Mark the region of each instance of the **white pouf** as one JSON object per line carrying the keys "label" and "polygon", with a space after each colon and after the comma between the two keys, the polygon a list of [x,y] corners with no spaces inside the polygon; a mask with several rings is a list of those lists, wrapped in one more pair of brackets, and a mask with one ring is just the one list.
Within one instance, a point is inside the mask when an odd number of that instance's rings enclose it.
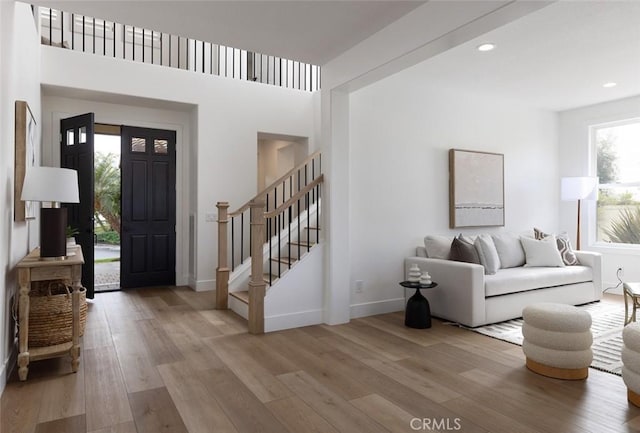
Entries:
{"label": "white pouf", "polygon": [[536,303],[523,308],[523,318],[524,322],[522,330],[524,338],[522,347],[526,358],[526,364],[529,369],[539,374],[553,378],[573,380],[584,379],[588,376],[588,370],[593,358],[591,347],[592,342],[591,325],[592,319],[589,313],[570,305],[551,303]]}
{"label": "white pouf", "polygon": [[624,344],[622,350],[621,356],[623,365],[622,370],[622,377],[628,391],[627,393],[628,401],[636,406],[640,407],[640,322],[634,322],[624,327],[622,335]]}

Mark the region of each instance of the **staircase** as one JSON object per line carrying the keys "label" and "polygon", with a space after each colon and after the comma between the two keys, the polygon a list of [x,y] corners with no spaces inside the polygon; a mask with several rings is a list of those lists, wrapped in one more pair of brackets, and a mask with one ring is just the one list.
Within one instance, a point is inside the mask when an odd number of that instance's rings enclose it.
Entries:
{"label": "staircase", "polygon": [[228,202],[218,202],[218,266],[216,272],[216,309],[228,309],[231,301],[235,310],[240,309],[240,315],[246,310],[249,332],[255,334],[264,333],[265,312],[264,301],[268,289],[286,277],[296,266],[321,240],[321,190],[324,178],[321,172],[321,154],[317,152],[311,155],[298,166],[288,172],[237,210],[230,212]]}

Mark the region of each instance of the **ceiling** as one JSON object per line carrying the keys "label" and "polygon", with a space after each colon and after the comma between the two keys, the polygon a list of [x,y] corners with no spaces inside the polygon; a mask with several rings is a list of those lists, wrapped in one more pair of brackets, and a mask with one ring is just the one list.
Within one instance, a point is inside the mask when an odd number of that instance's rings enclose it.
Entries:
{"label": "ceiling", "polygon": [[274,0],[196,1],[183,0],[175,1],[151,1],[147,0],[123,1],[33,0],[34,4],[136,26],[276,56],[322,65],[421,5],[426,1],[382,0],[312,0],[278,1]]}
{"label": "ceiling", "polygon": [[[524,104],[550,110],[559,111],[640,94],[640,1],[561,1],[551,4],[486,34],[442,53],[407,70],[416,82],[467,93],[475,93],[519,101]],[[424,1],[355,0],[229,1],[175,1],[33,0],[37,4],[200,39],[236,47],[322,65],[426,2]],[[485,41],[495,42],[497,49],[486,53],[477,52],[476,46]],[[611,81],[618,83],[616,87],[603,89],[602,84]],[[452,0],[448,7],[463,7],[460,2]]]}
{"label": "ceiling", "polygon": [[[475,93],[520,101],[524,104],[550,110],[560,111],[640,94],[640,1],[559,1],[417,65],[407,72],[424,83],[467,93]],[[487,41],[495,43],[497,48],[489,52],[478,52],[476,46]],[[610,88],[601,87],[605,82],[616,82],[618,86]]]}

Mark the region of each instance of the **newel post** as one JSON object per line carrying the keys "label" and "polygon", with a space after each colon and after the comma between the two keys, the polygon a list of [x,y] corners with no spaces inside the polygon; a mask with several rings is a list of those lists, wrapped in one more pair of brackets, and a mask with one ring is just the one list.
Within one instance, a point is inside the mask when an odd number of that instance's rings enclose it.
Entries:
{"label": "newel post", "polygon": [[250,202],[251,255],[251,275],[249,285],[248,325],[250,334],[264,334],[264,300],[266,289],[266,285],[263,275],[263,241],[265,237],[265,221],[264,217],[265,209],[265,202],[258,199]]}
{"label": "newel post", "polygon": [[228,309],[228,286],[230,269],[228,267],[228,232],[227,228],[228,220],[228,214],[229,202],[218,202],[216,206],[218,210],[218,266],[216,270],[216,309]]}

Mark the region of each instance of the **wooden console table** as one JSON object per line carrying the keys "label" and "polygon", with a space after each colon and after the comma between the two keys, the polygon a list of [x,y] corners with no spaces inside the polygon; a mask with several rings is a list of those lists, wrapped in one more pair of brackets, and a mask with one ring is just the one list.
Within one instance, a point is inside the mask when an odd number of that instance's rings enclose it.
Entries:
{"label": "wooden console table", "polygon": [[[26,380],[28,373],[28,364],[33,361],[63,356],[67,354],[71,356],[72,371],[77,372],[79,364],[80,348],[79,340],[80,332],[80,296],[82,267],[84,260],[80,245],[69,249],[70,255],[64,260],[40,260],[40,251],[38,247],[30,253],[17,264],[19,288],[19,335],[18,374],[21,381]],[[71,342],[45,347],[29,348],[29,320],[30,300],[29,295],[32,281],[65,280],[70,281],[73,289],[72,296],[73,322]]]}

